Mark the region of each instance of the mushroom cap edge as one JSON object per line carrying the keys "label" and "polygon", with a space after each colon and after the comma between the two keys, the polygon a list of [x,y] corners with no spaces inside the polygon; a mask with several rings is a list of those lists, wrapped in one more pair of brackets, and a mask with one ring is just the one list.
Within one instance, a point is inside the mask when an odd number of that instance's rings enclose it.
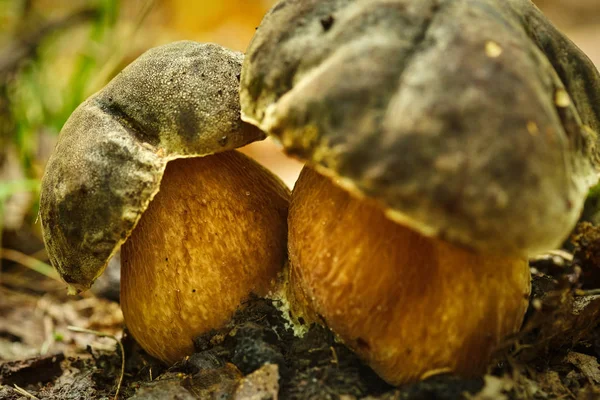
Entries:
{"label": "mushroom cap edge", "polygon": [[168,161],[179,158],[204,156],[233,149],[254,141],[264,139],[264,133],[241,121],[239,107],[239,76],[243,55],[215,45],[184,41],[161,46],[148,50],[120,73],[103,89],[80,105],[73,113],[62,129],[57,145],[48,162],[42,182],[40,209],[43,236],[51,263],[68,284],[71,292],[87,290],[102,273],[111,257],[127,239],[155,194],[159,191],[161,179]]}

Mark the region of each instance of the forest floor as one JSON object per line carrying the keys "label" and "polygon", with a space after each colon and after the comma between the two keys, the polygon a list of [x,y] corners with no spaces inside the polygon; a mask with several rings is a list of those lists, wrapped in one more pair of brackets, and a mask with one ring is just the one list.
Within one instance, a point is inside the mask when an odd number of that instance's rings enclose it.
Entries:
{"label": "forest floor", "polygon": [[[255,299],[223,329],[196,340],[196,354],[168,368],[145,353],[125,331],[118,300],[118,281],[114,279],[97,292],[68,298],[64,284],[14,263],[3,261],[0,277],[0,399],[113,399],[116,395],[120,399],[343,399],[479,399],[600,399],[600,228],[581,223],[567,249],[531,260],[532,294],[524,325],[520,333],[506,341],[483,376],[466,379],[450,375],[437,376],[420,383],[394,388],[386,384],[323,328],[315,327],[302,339],[293,336],[275,307],[267,301]],[[600,65],[600,8],[597,0],[534,0],[537,5],[589,55],[596,65]],[[17,237],[13,246],[3,236],[2,246],[32,255],[42,248],[41,242],[29,248],[30,239]],[[284,161],[280,157],[276,162],[280,172]],[[232,37],[240,41],[237,31]],[[148,31],[156,31],[154,24]]]}
{"label": "forest floor", "polygon": [[168,368],[144,353],[124,329],[119,303],[93,294],[67,298],[63,284],[17,265],[5,267],[0,288],[0,399],[113,399],[117,393],[120,399],[349,399],[596,399],[600,397],[600,229],[586,223],[580,225],[569,247],[571,251],[559,251],[530,261],[533,283],[530,305],[522,330],[499,350],[486,375],[467,379],[449,375],[437,376],[420,383],[394,388],[382,381],[349,350],[323,328],[313,326],[304,338],[296,338],[286,326],[286,322],[270,301],[251,298],[244,310],[238,313],[227,327],[196,339],[196,354]]}

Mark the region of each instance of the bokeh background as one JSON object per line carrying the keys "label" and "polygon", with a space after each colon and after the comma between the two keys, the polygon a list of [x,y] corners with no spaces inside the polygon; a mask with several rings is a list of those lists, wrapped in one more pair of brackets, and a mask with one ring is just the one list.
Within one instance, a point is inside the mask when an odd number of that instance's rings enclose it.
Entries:
{"label": "bokeh background", "polygon": [[[27,280],[18,278],[13,265],[23,264],[40,273],[53,274],[47,265],[36,218],[39,187],[45,164],[62,126],[74,108],[86,98],[101,88],[121,69],[150,47],[182,39],[214,42],[243,52],[263,16],[275,0],[169,0],[0,0],[0,232],[1,242],[0,261],[0,287],[20,285]],[[557,26],[566,33],[600,66],[600,0],[534,0]],[[273,142],[267,141],[248,146],[242,150],[278,173],[291,188],[301,167],[299,163],[285,157]]]}

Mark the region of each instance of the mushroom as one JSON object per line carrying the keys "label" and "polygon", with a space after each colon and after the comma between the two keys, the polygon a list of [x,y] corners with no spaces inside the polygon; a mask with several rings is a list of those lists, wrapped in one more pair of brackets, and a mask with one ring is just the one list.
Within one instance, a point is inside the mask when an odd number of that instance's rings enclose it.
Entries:
{"label": "mushroom", "polygon": [[259,127],[280,142],[287,153],[307,163],[293,191],[288,222],[289,277],[287,295],[296,318],[325,324],[387,381],[395,385],[446,372],[468,375],[483,373],[498,343],[520,329],[530,289],[527,257],[558,246],[571,231],[581,211],[588,188],[597,181],[597,133],[600,126],[600,76],[586,56],[552,26],[529,0],[389,0],[361,1],[313,0],[299,2],[279,1],[265,17],[251,43],[242,68],[241,87],[242,119]]}
{"label": "mushroom", "polygon": [[174,362],[193,351],[192,339],[201,333],[221,327],[251,294],[265,295],[285,262],[289,190],[272,174],[252,160],[232,149],[265,137],[263,133],[239,119],[239,75],[243,56],[215,45],[190,42],[178,42],[149,50],[126,68],[103,89],[77,108],[64,126],[43,178],[40,209],[43,234],[50,260],[73,292],[86,291],[103,271],[108,261],[122,245],[121,303],[126,323],[133,336],[148,353],[168,363]]}

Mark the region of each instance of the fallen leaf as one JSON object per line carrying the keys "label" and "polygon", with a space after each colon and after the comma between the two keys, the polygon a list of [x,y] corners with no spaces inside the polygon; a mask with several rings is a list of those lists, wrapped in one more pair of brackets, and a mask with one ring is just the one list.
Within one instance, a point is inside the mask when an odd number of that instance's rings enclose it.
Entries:
{"label": "fallen leaf", "polygon": [[277,364],[265,364],[265,365],[241,380],[235,393],[234,398],[236,400],[278,400],[279,384],[279,369]]}
{"label": "fallen leaf", "polygon": [[570,363],[579,369],[585,377],[589,379],[595,383],[600,383],[600,365],[595,357],[580,353],[574,352],[569,352],[565,358],[565,361]]}

